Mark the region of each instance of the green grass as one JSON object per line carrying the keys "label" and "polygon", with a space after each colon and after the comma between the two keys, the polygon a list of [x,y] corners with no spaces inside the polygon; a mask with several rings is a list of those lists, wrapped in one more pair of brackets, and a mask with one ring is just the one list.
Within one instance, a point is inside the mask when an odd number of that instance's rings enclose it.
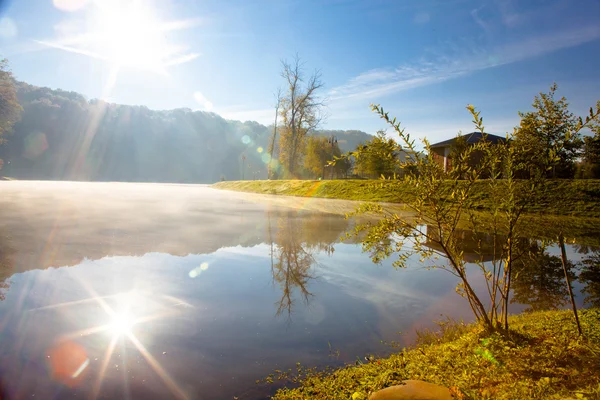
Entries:
{"label": "green grass", "polygon": [[511,329],[509,334],[485,333],[479,325],[447,324],[441,333],[433,334],[429,332],[420,335],[420,343],[413,348],[405,349],[387,358],[373,359],[368,363],[348,366],[332,371],[300,370],[300,376],[290,372],[279,373],[278,377],[288,380],[292,377],[298,387],[280,389],[274,396],[275,400],[309,399],[366,399],[369,394],[377,390],[397,384],[406,379],[418,379],[448,387],[457,399],[559,399],[569,397],[576,399],[600,399],[600,309],[589,309],[578,312],[585,334],[584,338],[578,337],[572,313],[567,311],[551,311],[511,316]]}
{"label": "green grass", "polygon": [[[349,200],[403,203],[410,201],[414,196],[410,189],[401,181],[387,180],[332,180],[318,181],[296,180],[283,180],[279,181],[236,181],[215,183],[213,187],[220,189],[269,194],[309,197],[332,198]],[[555,180],[548,182],[544,189],[542,200],[530,207],[532,213],[600,218],[600,180]],[[491,201],[488,195],[488,183],[480,180],[475,187],[475,208],[485,211],[491,207]],[[527,184],[526,180],[521,184]]]}

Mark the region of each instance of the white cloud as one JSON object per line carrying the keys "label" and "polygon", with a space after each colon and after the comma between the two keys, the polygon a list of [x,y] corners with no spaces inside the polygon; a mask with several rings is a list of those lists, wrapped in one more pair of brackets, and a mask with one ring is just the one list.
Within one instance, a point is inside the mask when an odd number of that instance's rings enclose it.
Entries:
{"label": "white cloud", "polygon": [[197,91],[195,92],[194,92],[193,96],[196,102],[201,106],[203,111],[209,111],[209,112],[213,110],[213,103],[206,98],[201,92]]}
{"label": "white cloud", "polygon": [[386,95],[418,87],[434,84],[482,70],[521,61],[600,39],[600,25],[595,24],[568,30],[557,30],[542,36],[532,37],[516,42],[509,43],[490,49],[473,47],[469,50],[453,50],[448,54],[438,55],[433,59],[410,64],[405,64],[395,68],[383,68],[370,70],[351,79],[346,84],[333,88],[329,93],[330,99],[334,101],[356,98],[366,100],[374,100]]}

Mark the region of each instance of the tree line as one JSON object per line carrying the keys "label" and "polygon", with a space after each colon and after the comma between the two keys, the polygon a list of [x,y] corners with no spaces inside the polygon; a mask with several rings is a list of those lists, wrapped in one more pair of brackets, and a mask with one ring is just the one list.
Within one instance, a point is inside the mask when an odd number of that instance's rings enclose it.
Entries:
{"label": "tree line", "polygon": [[[79,93],[34,86],[16,80],[4,59],[0,65],[0,141],[1,175],[22,179],[207,183],[223,180],[263,179],[267,177],[267,153],[272,127],[249,121],[244,122],[227,120],[213,113],[183,109],[158,111],[142,106],[118,105],[95,99],[89,100]],[[338,131],[316,129],[308,133],[307,139],[338,136],[339,152],[351,150],[370,136],[358,130]]]}
{"label": "tree line", "polygon": [[[226,120],[213,113],[181,109],[157,111],[141,106],[128,106],[108,103],[100,100],[87,100],[79,93],[38,87],[16,81],[4,59],[0,64],[0,158],[3,175],[24,179],[63,179],[113,181],[207,182],[243,179],[278,179],[391,178],[403,176],[407,170],[399,167],[407,151],[382,130],[373,136],[360,131],[335,131],[318,129],[325,117],[324,108],[326,101],[319,92],[324,87],[318,70],[307,76],[301,59],[297,57],[291,62],[282,62],[283,89],[277,94],[274,124],[268,127],[251,121],[243,122]],[[513,147],[519,150],[520,178],[529,178],[558,157],[551,170],[544,172],[551,178],[600,178],[600,132],[597,123],[589,124],[587,134],[570,134],[580,121],[569,109],[566,98],[556,98],[557,85],[553,85],[548,93],[543,93],[535,98],[532,111],[520,113],[521,122],[508,137]],[[467,145],[456,139],[450,156],[453,168],[464,168],[459,162]]]}
{"label": "tree line", "polygon": [[[406,170],[400,167],[407,153],[402,144],[387,136],[385,131],[378,132],[349,152],[342,154],[337,144],[336,137],[309,137],[323,119],[323,109],[326,101],[317,93],[323,86],[319,70],[307,76],[300,59],[297,55],[292,62],[282,61],[282,75],[285,88],[279,90],[276,97],[275,121],[268,153],[273,156],[269,166],[269,178],[345,178],[349,177],[390,179],[403,176]],[[507,135],[507,140],[519,155],[515,161],[519,166],[518,178],[529,179],[541,171],[549,178],[600,178],[600,126],[592,108],[590,112],[591,122],[586,125],[587,133],[578,128],[584,121],[569,110],[569,103],[565,97],[556,98],[557,85],[553,83],[548,93],[541,93],[535,97],[531,111],[519,112],[520,122],[513,132]],[[464,136],[459,135],[453,143],[449,157],[452,161],[452,168],[458,170],[461,177],[466,164],[474,159],[463,159],[469,145]]]}

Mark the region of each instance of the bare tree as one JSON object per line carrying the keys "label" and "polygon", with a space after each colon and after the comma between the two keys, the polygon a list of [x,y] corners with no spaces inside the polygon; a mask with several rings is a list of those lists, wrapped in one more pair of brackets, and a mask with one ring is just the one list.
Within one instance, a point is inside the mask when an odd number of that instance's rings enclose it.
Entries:
{"label": "bare tree", "polygon": [[305,77],[303,65],[297,54],[292,63],[282,60],[282,75],[287,86],[279,104],[283,124],[281,128],[279,154],[280,161],[287,176],[294,177],[300,164],[305,148],[305,137],[312,130],[316,129],[322,119],[321,109],[324,105],[324,100],[317,95],[318,90],[323,87],[320,71],[316,70],[308,79]]}

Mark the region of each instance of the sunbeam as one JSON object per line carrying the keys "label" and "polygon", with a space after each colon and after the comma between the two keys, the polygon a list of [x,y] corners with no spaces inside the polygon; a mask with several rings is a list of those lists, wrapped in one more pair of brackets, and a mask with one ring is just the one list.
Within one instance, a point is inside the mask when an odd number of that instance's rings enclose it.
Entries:
{"label": "sunbeam", "polygon": [[182,399],[188,399],[188,397],[177,384],[164,369],[160,364],[148,351],[138,339],[133,335],[129,333],[128,337],[142,355],[157,374],[164,382],[171,391],[177,398]]}

